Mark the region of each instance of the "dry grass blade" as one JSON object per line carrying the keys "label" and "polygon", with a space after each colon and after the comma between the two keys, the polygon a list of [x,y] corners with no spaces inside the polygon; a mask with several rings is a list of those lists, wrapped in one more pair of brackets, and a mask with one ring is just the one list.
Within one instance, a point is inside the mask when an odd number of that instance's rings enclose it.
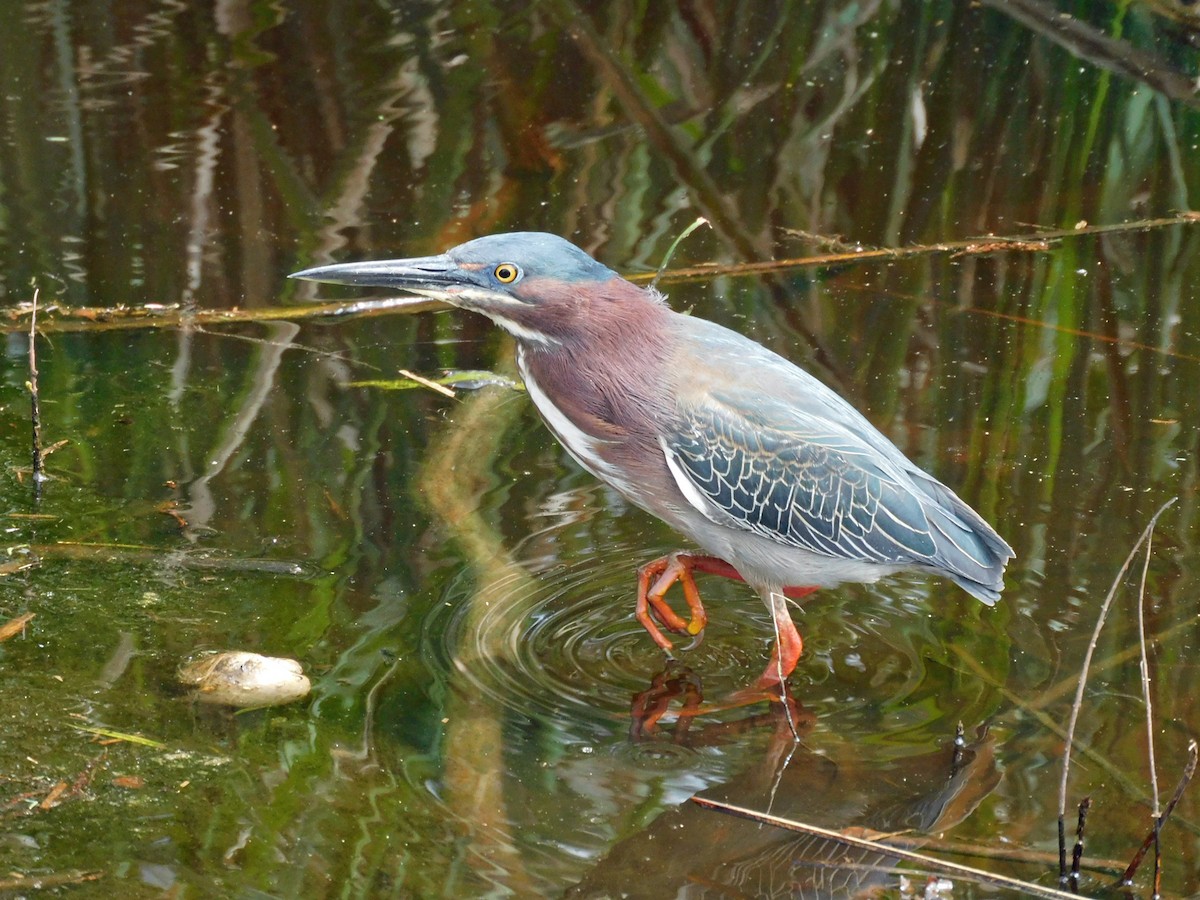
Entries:
{"label": "dry grass blade", "polygon": [[692,802],[704,807],[799,833],[835,841],[857,848],[917,863],[932,871],[1021,892],[1026,896],[1044,898],[1066,898],[1077,900],[1076,896],[1062,891],[964,865],[943,860],[893,845],[881,840],[874,840],[772,815],[743,807],[694,796]]}
{"label": "dry grass blade", "polygon": [[76,725],[72,725],[76,730],[114,741],[131,743],[158,749],[164,749],[168,746],[165,743],[133,734],[97,727]]}
{"label": "dry grass blade", "polygon": [[397,369],[400,375],[417,383],[418,384],[452,399],[457,399],[457,394],[452,389],[436,382],[405,369]]}
{"label": "dry grass blade", "polygon": [[1067,863],[1065,820],[1067,785],[1075,731],[1093,657],[1099,641],[1100,634],[1117,591],[1142,544],[1148,541],[1158,519],[1176,500],[1172,498],[1160,507],[1145,528],[1118,572],[1103,603],[1084,658],[1068,722],[1059,791],[1058,826],[1060,864],[1060,886],[1069,882]]}
{"label": "dry grass blade", "polygon": [[671,259],[679,246],[690,234],[703,225],[709,224],[707,219],[703,217],[698,217],[680,233],[670,245],[651,282],[651,287],[656,287],[659,280],[668,267]]}

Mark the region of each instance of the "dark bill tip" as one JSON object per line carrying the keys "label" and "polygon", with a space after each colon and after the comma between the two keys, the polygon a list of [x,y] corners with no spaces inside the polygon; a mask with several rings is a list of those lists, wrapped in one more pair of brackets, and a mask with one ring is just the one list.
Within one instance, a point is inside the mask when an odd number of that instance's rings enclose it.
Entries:
{"label": "dark bill tip", "polygon": [[368,261],[313,267],[288,275],[292,278],[335,284],[397,288],[441,288],[462,282],[462,272],[447,256],[397,260]]}

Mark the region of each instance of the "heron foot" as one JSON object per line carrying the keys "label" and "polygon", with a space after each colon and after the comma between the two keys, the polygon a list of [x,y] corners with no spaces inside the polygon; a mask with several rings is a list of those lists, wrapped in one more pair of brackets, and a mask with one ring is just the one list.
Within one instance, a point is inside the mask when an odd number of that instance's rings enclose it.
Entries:
{"label": "heron foot", "polygon": [[685,735],[691,720],[698,712],[703,701],[703,693],[700,680],[691,670],[681,666],[672,661],[664,671],[655,676],[649,688],[634,695],[631,706],[631,739],[636,741],[646,739],[654,734],[661,718],[666,715],[672,702],[680,699],[682,707],[679,711],[679,720],[675,730],[681,737]]}
{"label": "heron foot", "polygon": [[[674,633],[691,636],[692,640],[684,650],[694,650],[702,642],[707,618],[693,574],[695,570],[729,577],[740,578],[732,566],[719,558],[684,552],[678,552],[656,559],[638,569],[638,593],[635,616],[656,643],[670,656],[674,648],[673,642],[663,634],[659,625]],[[690,615],[686,621],[666,603],[665,594],[677,582],[681,584]]]}

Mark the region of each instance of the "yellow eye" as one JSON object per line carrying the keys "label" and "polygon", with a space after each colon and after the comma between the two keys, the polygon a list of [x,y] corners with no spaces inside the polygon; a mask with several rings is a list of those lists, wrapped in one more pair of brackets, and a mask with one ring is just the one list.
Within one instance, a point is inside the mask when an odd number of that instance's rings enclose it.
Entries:
{"label": "yellow eye", "polygon": [[512,263],[501,263],[494,270],[494,277],[500,282],[504,284],[510,284],[514,282],[519,278],[521,273],[519,267]]}

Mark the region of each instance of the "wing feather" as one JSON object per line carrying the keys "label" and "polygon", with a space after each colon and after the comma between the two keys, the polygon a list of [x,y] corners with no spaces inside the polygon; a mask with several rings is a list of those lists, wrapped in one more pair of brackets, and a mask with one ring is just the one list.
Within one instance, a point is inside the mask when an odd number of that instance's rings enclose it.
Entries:
{"label": "wing feather", "polygon": [[686,413],[663,442],[674,471],[686,478],[696,492],[685,492],[694,506],[696,493],[703,501],[700,511],[718,523],[752,532],[791,546],[834,557],[894,564],[933,563],[937,554],[936,540],[909,478],[902,471],[895,471],[853,435],[790,410],[785,422],[752,419],[726,404],[712,403]]}

